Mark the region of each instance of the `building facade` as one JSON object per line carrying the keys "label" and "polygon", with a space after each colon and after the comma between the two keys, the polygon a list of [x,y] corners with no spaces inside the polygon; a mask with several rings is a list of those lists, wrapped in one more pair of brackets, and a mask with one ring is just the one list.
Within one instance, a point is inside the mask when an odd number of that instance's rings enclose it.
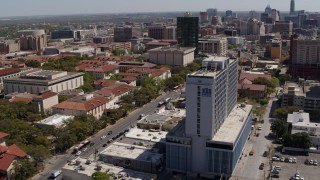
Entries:
{"label": "building facade", "polygon": [[150,26],[152,27],[148,27],[148,33],[149,37],[156,39],[163,40],[161,39],[175,40],[176,38],[176,27],[174,26]]}
{"label": "building facade", "polygon": [[20,49],[23,50],[28,50],[32,51],[41,52],[46,46],[47,48],[47,38],[44,30],[22,30],[17,32],[20,38]]}
{"label": "building facade", "polygon": [[223,37],[216,37],[210,38],[211,37],[207,38],[203,38],[199,39],[199,45],[198,43],[199,50],[200,52],[205,53],[212,54],[218,56],[226,56],[227,52],[227,47],[228,45],[227,38]]}
{"label": "building facade", "polygon": [[193,62],[194,60],[194,56],[195,48],[189,47],[178,47],[180,48],[172,47],[161,47],[163,48],[158,48],[150,50],[149,51],[149,62],[156,64],[162,65],[181,66],[185,66],[188,64]]}
{"label": "building facade", "polygon": [[177,17],[177,37],[178,45],[182,47],[196,47],[195,54],[198,54],[198,46],[199,26],[199,18],[197,17],[192,17],[190,13],[186,13],[184,17]]}
{"label": "building facade", "polygon": [[118,27],[114,28],[114,42],[126,42],[135,37],[137,38],[142,36],[141,32],[141,28],[139,27]]}
{"label": "building facade", "polygon": [[252,106],[248,105],[236,105],[237,101],[237,80],[238,76],[237,69],[238,61],[227,57],[212,57],[203,61],[202,70],[192,73],[187,76],[186,92],[187,100],[186,105],[187,109],[186,118],[183,122],[178,124],[167,136],[166,154],[167,158],[166,164],[168,172],[179,172],[198,177],[214,178],[223,174],[228,177],[230,177],[237,163],[250,132],[252,115]]}
{"label": "building facade", "polygon": [[33,94],[38,94],[42,92],[50,90],[57,93],[64,90],[76,89],[83,85],[84,81],[83,80],[83,73],[71,72],[60,71],[40,70],[33,70],[35,71],[25,73],[18,77],[9,78],[4,80],[4,93],[9,94],[15,92],[27,92]]}
{"label": "building facade", "polygon": [[320,40],[316,39],[310,39],[303,37],[299,37],[295,35],[294,34],[291,38],[290,55],[290,68],[291,74],[293,77],[308,78],[319,79],[320,77]]}

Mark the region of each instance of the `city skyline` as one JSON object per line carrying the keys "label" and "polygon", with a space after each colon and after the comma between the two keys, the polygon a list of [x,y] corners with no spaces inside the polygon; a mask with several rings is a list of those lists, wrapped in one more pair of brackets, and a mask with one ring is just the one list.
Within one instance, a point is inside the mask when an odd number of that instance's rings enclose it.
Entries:
{"label": "city skyline", "polygon": [[[26,16],[43,15],[56,15],[79,14],[111,13],[124,13],[147,12],[161,12],[184,11],[202,11],[211,8],[216,8],[220,11],[224,11],[229,9],[235,11],[248,11],[252,10],[259,11],[263,11],[268,4],[273,8],[283,11],[290,12],[290,0],[282,1],[280,3],[276,0],[261,0],[258,4],[256,0],[243,0],[240,4],[238,0],[228,0],[227,2],[215,0],[200,0],[196,2],[182,3],[178,0],[167,0],[157,1],[137,0],[133,1],[135,5],[127,6],[122,5],[127,2],[123,0],[116,1],[104,0],[94,0],[90,1],[86,0],[77,0],[75,5],[75,0],[64,1],[60,0],[48,2],[50,1],[33,0],[32,3],[22,3],[21,0],[12,0],[8,1],[2,2],[2,7],[10,7],[12,8],[3,8],[0,12],[0,17]],[[296,10],[317,11],[320,4],[320,2],[315,0],[299,0],[295,2]],[[14,6],[15,11],[11,11]],[[21,4],[18,8],[17,4]]]}

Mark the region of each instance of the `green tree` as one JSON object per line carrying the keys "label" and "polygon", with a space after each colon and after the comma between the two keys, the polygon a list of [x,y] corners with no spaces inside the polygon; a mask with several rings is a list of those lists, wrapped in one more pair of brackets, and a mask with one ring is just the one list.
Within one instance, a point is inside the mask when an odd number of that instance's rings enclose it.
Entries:
{"label": "green tree", "polygon": [[93,173],[92,176],[92,180],[110,180],[110,175],[104,172],[98,172],[100,171]]}
{"label": "green tree", "polygon": [[84,73],[83,80],[84,78],[84,83],[81,87],[80,85],[80,89],[81,89],[86,93],[94,91],[93,85],[94,79],[88,72],[82,72]]}
{"label": "green tree", "polygon": [[286,122],[281,120],[275,120],[277,121],[273,121],[271,125],[271,130],[276,137],[279,138],[283,137],[287,132],[287,130],[288,126]]}
{"label": "green tree", "polygon": [[78,140],[76,135],[75,134],[70,132],[67,128],[65,128],[57,130],[54,145],[55,143],[55,150],[58,154],[58,152],[63,152],[71,147],[75,144],[76,144]]}
{"label": "green tree", "polygon": [[275,77],[272,77],[271,82],[270,80],[271,84],[271,87],[274,88],[279,87],[279,79]]}
{"label": "green tree", "polygon": [[262,77],[260,77],[256,79],[252,82],[255,84],[266,85],[268,87],[272,87],[272,85],[271,81],[266,78]]}
{"label": "green tree", "polygon": [[297,112],[301,109],[299,107],[293,106],[284,106],[286,107],[282,107],[275,110],[274,114],[277,118],[282,119],[283,119],[283,120],[287,118],[287,115],[293,113],[293,112]]}
{"label": "green tree", "polygon": [[14,170],[13,179],[18,180],[23,180],[28,179],[34,175],[38,171],[35,162],[26,160],[17,160],[19,161],[15,161],[13,165]]}
{"label": "green tree", "polygon": [[30,61],[25,61],[26,66],[30,67],[37,68],[41,67],[41,63],[39,61],[33,60],[28,60]]}
{"label": "green tree", "polygon": [[115,80],[119,81],[119,80],[123,79],[123,76],[122,76],[118,74],[113,74],[110,78],[110,80]]}
{"label": "green tree", "polygon": [[282,74],[284,75],[280,75],[279,78],[279,83],[282,85],[284,85],[286,81],[291,81],[292,79],[291,75],[287,74]]}
{"label": "green tree", "polygon": [[120,56],[124,54],[124,52],[123,51],[119,49],[114,49],[116,50],[112,50],[112,54],[115,56]]}
{"label": "green tree", "polygon": [[291,147],[298,148],[309,149],[313,144],[308,134],[304,132],[300,133],[290,134],[288,134],[284,136],[283,141],[283,145],[286,147]]}
{"label": "green tree", "polygon": [[63,95],[59,95],[58,98],[58,102],[60,103],[64,101],[68,100],[68,96]]}

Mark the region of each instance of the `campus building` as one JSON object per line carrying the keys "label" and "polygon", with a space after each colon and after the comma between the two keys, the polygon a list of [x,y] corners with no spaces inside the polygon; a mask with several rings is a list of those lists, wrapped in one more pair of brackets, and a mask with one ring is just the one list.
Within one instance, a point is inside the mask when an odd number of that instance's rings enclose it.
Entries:
{"label": "campus building", "polygon": [[238,61],[227,57],[209,57],[203,61],[202,70],[192,73],[187,76],[186,89],[186,97],[188,97],[186,103],[187,110],[186,119],[177,125],[166,137],[166,164],[168,172],[175,172],[186,173],[192,176],[211,178],[223,174],[229,178],[235,168],[250,132],[252,116],[252,105],[237,105],[237,85],[238,73],[237,69]]}
{"label": "campus building", "polygon": [[27,92],[33,94],[38,94],[42,92],[50,90],[50,91],[58,93],[59,92],[65,90],[75,89],[80,87],[83,83],[83,73],[76,72],[56,71],[36,69],[35,70],[21,74],[19,77],[14,77],[7,79],[3,79],[4,85],[4,93],[9,94],[15,92]]}

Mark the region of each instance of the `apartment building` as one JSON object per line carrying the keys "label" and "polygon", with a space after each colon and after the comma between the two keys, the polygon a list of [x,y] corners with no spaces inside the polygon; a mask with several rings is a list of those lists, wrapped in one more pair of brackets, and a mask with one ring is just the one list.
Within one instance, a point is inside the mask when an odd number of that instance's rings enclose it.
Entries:
{"label": "apartment building", "polygon": [[226,56],[227,52],[227,48],[228,44],[227,39],[226,37],[209,37],[211,36],[199,39],[198,45],[199,49],[200,52],[214,55],[219,56]]}

